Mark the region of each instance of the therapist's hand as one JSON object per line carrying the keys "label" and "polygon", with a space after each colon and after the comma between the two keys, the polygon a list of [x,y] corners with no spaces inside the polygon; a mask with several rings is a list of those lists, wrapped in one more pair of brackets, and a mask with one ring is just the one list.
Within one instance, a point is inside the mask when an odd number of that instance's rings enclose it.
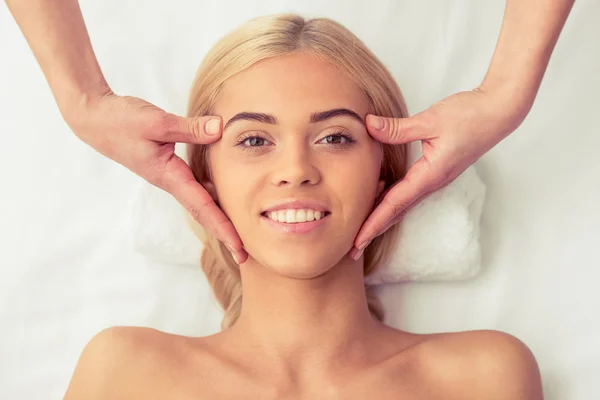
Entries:
{"label": "therapist's hand", "polygon": [[175,142],[202,144],[209,144],[221,139],[221,118],[214,117],[187,118],[168,113],[158,107],[139,98],[127,96],[119,96],[109,90],[102,95],[96,96],[77,107],[65,116],[65,121],[79,138],[105,156],[121,164],[154,185],[172,194],[183,207],[207,230],[230,247],[240,263],[246,260],[247,254],[242,247],[242,243],[231,221],[215,203],[210,195],[195,179],[187,163],[175,154]]}
{"label": "therapist's hand", "polygon": [[533,98],[518,97],[507,91],[497,90],[489,90],[482,85],[473,90],[454,94],[444,99],[422,112],[407,118],[384,118],[368,115],[366,119],[368,131],[373,138],[381,142],[391,144],[402,144],[421,140],[423,156],[410,168],[404,179],[396,183],[382,193],[376,201],[376,206],[362,226],[355,239],[354,246],[349,253],[352,258],[358,259],[369,243],[399,221],[405,213],[428,195],[446,186],[485,153],[506,137],[520,125],[529,111],[533,102]]}

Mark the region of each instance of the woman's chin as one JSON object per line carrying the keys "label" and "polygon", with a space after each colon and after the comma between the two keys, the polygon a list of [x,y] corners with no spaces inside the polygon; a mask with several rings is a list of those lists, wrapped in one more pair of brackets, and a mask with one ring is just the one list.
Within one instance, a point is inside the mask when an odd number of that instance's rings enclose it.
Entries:
{"label": "woman's chin", "polygon": [[279,251],[269,254],[265,254],[258,258],[265,260],[262,264],[265,268],[278,275],[296,279],[311,279],[316,278],[326,273],[339,263],[344,254],[333,254],[329,251],[316,251],[306,251],[290,253],[283,253]]}
{"label": "woman's chin", "polygon": [[271,271],[281,277],[290,278],[288,279],[307,280],[314,279],[328,272],[330,268],[316,267],[312,267],[312,268],[308,266],[303,268],[296,265],[292,267],[279,266],[275,268],[270,268]]}

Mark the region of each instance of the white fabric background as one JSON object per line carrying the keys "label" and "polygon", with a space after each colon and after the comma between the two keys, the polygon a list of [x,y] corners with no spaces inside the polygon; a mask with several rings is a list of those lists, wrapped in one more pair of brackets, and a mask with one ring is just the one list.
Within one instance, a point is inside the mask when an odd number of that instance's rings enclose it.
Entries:
{"label": "white fabric background", "polygon": [[[126,239],[125,224],[127,207],[141,179],[124,168],[98,154],[74,136],[61,117],[40,68],[7,8],[0,6],[0,116],[1,142],[0,253],[0,399],[61,399],[82,349],[95,333],[112,325],[141,325],[186,335],[206,335],[217,331],[221,316],[200,269],[154,263],[133,252]],[[600,83],[600,1],[578,0],[559,40],[534,107],[522,126],[478,161],[477,170],[489,189],[482,222],[483,274],[469,282],[386,285],[379,290],[388,311],[389,324],[415,332],[496,329],[512,333],[531,347],[540,365],[547,399],[588,400],[600,397],[597,380],[600,373],[600,295],[598,290],[600,230],[600,125],[598,118]],[[253,16],[285,11],[335,18],[355,32],[388,66],[404,91],[411,113],[418,112],[444,96],[477,85],[487,69],[499,32],[505,1],[312,1],[174,1],[84,0],[81,4],[92,42],[105,76],[116,93],[139,96],[174,113],[183,114],[191,81],[203,56],[219,37]]]}

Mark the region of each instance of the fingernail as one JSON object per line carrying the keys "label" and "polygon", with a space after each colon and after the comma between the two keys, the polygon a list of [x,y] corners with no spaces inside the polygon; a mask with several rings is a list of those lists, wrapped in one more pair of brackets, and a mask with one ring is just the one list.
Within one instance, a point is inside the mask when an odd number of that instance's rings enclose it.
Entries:
{"label": "fingernail", "polygon": [[366,241],[368,242],[364,242],[360,245],[358,247],[359,250],[363,250],[372,242],[370,241]]}
{"label": "fingernail", "polygon": [[225,243],[224,243],[227,248],[232,256],[235,262],[239,265],[239,259],[238,259],[234,250],[229,244]]}
{"label": "fingernail", "polygon": [[205,124],[205,132],[209,135],[215,135],[219,133],[220,127],[220,119],[215,118],[208,120]]}
{"label": "fingernail", "polygon": [[364,249],[361,249],[357,252],[356,252],[352,258],[355,260],[358,260],[362,255],[364,251]]}
{"label": "fingernail", "polygon": [[234,248],[230,245],[226,243],[225,244],[225,245],[232,255],[235,253],[235,252]]}
{"label": "fingernail", "polygon": [[384,127],[384,120],[380,117],[369,115],[367,118],[367,122],[371,127],[375,129],[380,130]]}

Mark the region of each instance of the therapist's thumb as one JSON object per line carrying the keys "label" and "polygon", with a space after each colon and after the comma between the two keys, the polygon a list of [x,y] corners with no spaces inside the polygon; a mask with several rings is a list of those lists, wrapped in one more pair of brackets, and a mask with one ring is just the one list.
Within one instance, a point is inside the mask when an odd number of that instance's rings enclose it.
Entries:
{"label": "therapist's thumb", "polygon": [[375,139],[381,142],[391,144],[400,144],[412,142],[418,140],[424,140],[432,137],[428,129],[422,116],[418,114],[414,116],[405,118],[394,118],[377,116],[369,113],[366,118],[367,129],[370,135]]}
{"label": "therapist's thumb", "polygon": [[221,118],[217,116],[189,117],[181,117],[173,114],[169,114],[160,138],[154,138],[152,139],[168,142],[179,142],[197,144],[209,144],[215,142],[221,138]]}

